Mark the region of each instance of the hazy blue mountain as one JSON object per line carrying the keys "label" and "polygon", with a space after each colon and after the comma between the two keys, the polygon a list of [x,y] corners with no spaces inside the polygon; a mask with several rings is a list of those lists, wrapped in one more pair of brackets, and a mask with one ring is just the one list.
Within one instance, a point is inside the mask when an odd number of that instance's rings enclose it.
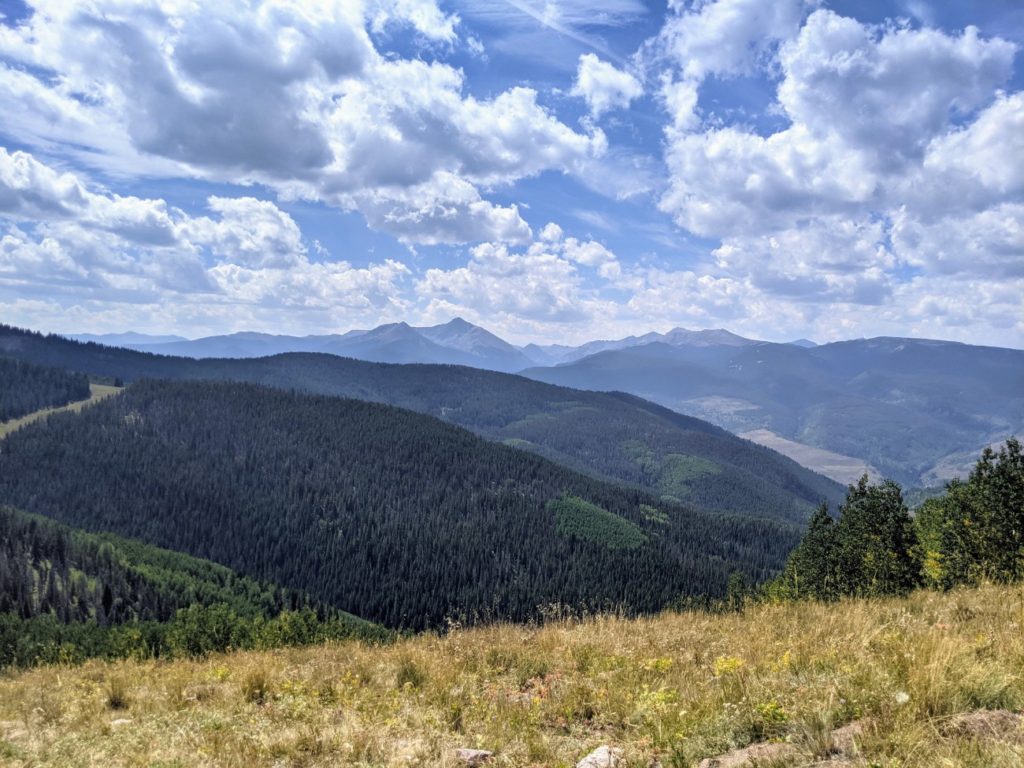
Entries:
{"label": "hazy blue mountain", "polygon": [[766,429],[783,438],[862,460],[901,482],[916,485],[933,483],[954,473],[948,458],[965,452],[972,456],[983,446],[1024,430],[1024,351],[918,339],[876,338],[832,343],[808,348],[789,344],[760,343],[741,346],[675,346],[661,342],[601,352],[571,363],[524,371],[524,375],[552,383],[581,388],[628,391],[678,411],[701,417],[737,433]]}
{"label": "hazy blue mountain", "polygon": [[[157,354],[198,358],[242,358],[257,357],[292,351],[313,351],[326,343],[331,337],[316,336],[298,337],[251,332],[240,332],[232,334],[206,337],[193,340],[183,340],[161,343],[126,343],[114,345]],[[112,344],[108,341],[99,340],[101,344]]]}
{"label": "hazy blue mountain", "polygon": [[[294,353],[251,359],[197,359],[153,355],[131,350],[77,342],[0,326],[0,355],[129,382],[141,379],[191,379],[247,381],[283,389],[377,401],[431,415],[471,430],[484,437],[537,453],[580,471],[634,486],[705,510],[802,521],[821,499],[841,499],[842,487],[778,454],[712,425],[626,394],[586,392],[542,383],[519,376],[461,366],[381,364],[324,354]],[[392,329],[400,339],[408,336],[402,328]]]}
{"label": "hazy blue mountain", "polygon": [[468,364],[483,368],[502,371],[517,371],[536,363],[522,351],[485,329],[470,323],[459,317],[447,323],[430,327],[420,327],[414,328],[418,333],[436,344],[469,355],[471,360]]}
{"label": "hazy blue mountain", "polygon": [[803,338],[798,338],[787,343],[796,346],[807,348],[812,348],[818,346],[817,343],[809,339]]}
{"label": "hazy blue mountain", "polygon": [[175,335],[153,335],[131,332],[123,333],[93,334],[88,333],[80,334],[68,334],[66,337],[85,342],[94,342],[114,346],[124,346],[158,344],[174,342],[188,341],[184,337]]}
{"label": "hazy blue mountain", "polygon": [[579,346],[533,344],[518,348],[485,329],[458,317],[446,323],[434,326],[414,327],[403,322],[382,325],[368,330],[355,330],[342,334],[296,336],[249,332],[212,336],[191,340],[176,336],[156,337],[143,334],[69,335],[70,338],[160,354],[197,358],[252,358],[291,352],[322,352],[377,362],[456,364],[506,372],[515,372],[537,365],[551,365],[579,359],[605,350],[620,349],[660,342],[676,346],[743,346],[758,343],[722,329],[694,331],[677,327],[665,333],[652,333],[615,340],[589,342]]}
{"label": "hazy blue mountain", "polygon": [[740,347],[760,343],[737,335],[725,329],[691,330],[677,327],[665,333],[652,332],[638,336],[631,336],[616,340],[601,340],[589,342],[578,346],[530,344],[522,350],[538,365],[552,365],[574,361],[605,351],[618,350],[658,343],[674,346],[685,346],[702,348],[711,346]]}
{"label": "hazy blue mountain", "polygon": [[447,323],[428,327],[413,327],[404,322],[382,325],[369,330],[354,330],[344,334],[297,336],[244,332],[188,340],[177,337],[149,337],[139,334],[123,334],[93,337],[68,337],[158,354],[197,358],[252,358],[291,352],[322,352],[376,362],[456,364],[509,372],[535,365],[536,361],[495,335],[460,318]]}

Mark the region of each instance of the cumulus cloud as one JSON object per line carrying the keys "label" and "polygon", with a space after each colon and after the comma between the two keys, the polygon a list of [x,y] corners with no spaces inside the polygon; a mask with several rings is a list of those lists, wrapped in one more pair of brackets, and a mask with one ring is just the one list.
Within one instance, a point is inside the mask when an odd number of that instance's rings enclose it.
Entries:
{"label": "cumulus cloud", "polygon": [[[220,3],[208,8],[185,2],[153,3],[150,8],[114,0],[87,3],[35,0],[31,17],[16,27],[0,26],[0,110],[15,117],[4,127],[21,142],[40,147],[71,146],[77,158],[114,171],[136,168],[160,174],[232,182],[259,181],[287,196],[299,196],[366,213],[376,227],[390,227],[407,242],[448,242],[462,231],[477,239],[505,238],[519,225],[514,209],[486,205],[481,193],[548,170],[570,172],[605,151],[606,141],[601,131],[575,132],[538,104],[536,91],[519,86],[482,100],[466,94],[462,72],[446,64],[382,55],[371,37],[397,26],[409,27],[430,42],[451,45],[457,37],[458,19],[425,0],[310,4],[289,0]],[[466,223],[452,222],[452,216],[466,215]],[[438,192],[437,200],[423,200],[428,192]],[[405,202],[415,202],[407,211],[397,210]]]}
{"label": "cumulus cloud", "polygon": [[502,207],[483,200],[474,186],[451,174],[439,174],[429,181],[410,188],[379,189],[359,195],[357,205],[371,227],[392,233],[404,243],[430,245],[462,243],[476,241],[499,241],[519,244],[530,239],[530,227],[521,216],[516,205]]}
{"label": "cumulus cloud", "polygon": [[699,0],[688,7],[682,3],[670,4],[672,9],[660,33],[647,45],[646,56],[667,65],[662,76],[662,95],[676,129],[690,129],[697,123],[698,89],[704,79],[711,75],[727,77],[752,73],[780,41],[788,39],[797,32],[804,14],[814,3],[810,0],[775,0],[769,3],[758,0]]}
{"label": "cumulus cloud", "polygon": [[933,29],[889,28],[880,33],[874,28],[824,9],[812,13],[796,38],[783,46],[779,58],[785,77],[777,90],[779,101],[794,124],[804,126],[813,137],[837,136],[844,146],[865,156],[873,167],[895,171],[908,161],[919,161],[931,140],[946,131],[954,117],[967,115],[992,99],[995,88],[1007,80],[1012,71],[1015,45],[1000,39],[982,39],[973,26],[956,36]]}
{"label": "cumulus cloud", "polygon": [[183,307],[206,301],[214,306],[253,306],[303,311],[346,312],[353,316],[372,311],[395,311],[405,305],[399,291],[410,270],[394,259],[356,269],[346,261],[311,262],[299,228],[290,215],[272,202],[249,197],[210,196],[206,204],[211,215],[196,216],[167,205],[165,201],[113,195],[70,173],[61,173],[27,153],[0,151],[0,218],[8,222],[0,225],[0,286],[17,289],[19,296],[91,298],[95,301],[158,304],[172,296]]}
{"label": "cumulus cloud", "polygon": [[[997,327],[996,316],[985,311],[954,312],[952,307],[993,296],[995,279],[1019,279],[1022,258],[1020,194],[1024,188],[1024,106],[1021,94],[999,91],[1012,74],[1016,45],[998,38],[984,38],[974,27],[955,33],[897,23],[873,26],[822,8],[809,13],[805,3],[749,4],[736,0],[703,3],[670,19],[656,42],[671,64],[663,76],[667,124],[665,157],[671,180],[659,204],[687,231],[722,242],[713,252],[715,275],[733,280],[751,294],[774,298],[809,325],[826,303],[871,328],[900,316],[922,318],[928,306],[952,325],[964,317]],[[788,124],[771,132],[759,132],[748,125],[700,124],[699,86],[704,76],[750,74],[756,70],[777,78],[777,107]],[[958,295],[945,276],[971,277]],[[745,34],[759,25],[768,30],[758,43]],[[720,30],[730,30],[736,37],[718,46]],[[857,307],[875,307],[873,316],[863,315]],[[934,290],[935,302],[927,302],[925,290]]]}
{"label": "cumulus cloud", "polygon": [[472,249],[467,265],[448,270],[436,268],[428,269],[415,288],[420,297],[477,315],[490,312],[531,321],[545,320],[556,323],[571,323],[589,319],[597,302],[596,293],[580,267],[604,279],[617,278],[621,272],[617,257],[601,243],[564,236],[562,227],[552,222],[541,229],[538,239],[522,251],[517,251],[502,243],[483,243]]}
{"label": "cumulus cloud", "polygon": [[627,109],[631,102],[642,95],[643,88],[639,80],[628,72],[618,69],[613,65],[598,58],[595,54],[589,53],[580,56],[575,83],[571,93],[585,100],[593,117],[600,117],[603,113],[616,109]]}

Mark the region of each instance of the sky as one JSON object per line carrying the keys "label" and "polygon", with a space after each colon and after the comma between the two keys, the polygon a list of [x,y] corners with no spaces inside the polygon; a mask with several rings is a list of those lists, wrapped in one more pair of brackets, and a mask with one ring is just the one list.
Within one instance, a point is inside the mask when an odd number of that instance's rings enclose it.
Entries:
{"label": "sky", "polygon": [[1024,342],[1024,6],[1017,0],[771,0],[304,0],[0,0],[0,322],[52,332],[142,332],[193,337],[246,330],[294,334],[341,332],[401,320],[420,326],[462,317],[517,343],[575,343],[675,327],[718,328],[768,340],[917,336],[1021,348]]}

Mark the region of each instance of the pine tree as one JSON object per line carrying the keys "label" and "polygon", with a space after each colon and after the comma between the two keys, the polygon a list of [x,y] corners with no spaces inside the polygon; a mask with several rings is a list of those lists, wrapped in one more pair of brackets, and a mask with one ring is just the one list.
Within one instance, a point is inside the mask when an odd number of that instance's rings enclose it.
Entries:
{"label": "pine tree", "polygon": [[809,522],[807,532],[788,560],[786,567],[777,584],[785,597],[831,600],[837,598],[836,526],[828,511],[828,504],[824,502],[816,509]]}
{"label": "pine tree", "polygon": [[861,596],[905,594],[920,584],[920,565],[917,540],[912,519],[902,497],[901,487],[890,479],[876,485],[870,484],[866,473],[855,486],[851,486],[846,499],[840,510],[841,516],[836,527],[838,584],[840,593]]}

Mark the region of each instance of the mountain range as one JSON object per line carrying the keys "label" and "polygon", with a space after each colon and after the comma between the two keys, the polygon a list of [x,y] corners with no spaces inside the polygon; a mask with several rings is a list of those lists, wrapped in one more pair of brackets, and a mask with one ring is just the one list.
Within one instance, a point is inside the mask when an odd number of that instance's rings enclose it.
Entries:
{"label": "mountain range", "polygon": [[[535,365],[552,365],[570,362],[604,351],[622,349],[655,343],[701,347],[719,346],[740,347],[760,343],[721,329],[696,331],[677,327],[665,333],[653,332],[621,339],[592,341],[578,346],[533,344],[517,347],[494,334],[461,318],[456,318],[446,323],[433,326],[415,327],[404,322],[385,324],[369,330],[354,330],[341,334],[295,336],[248,332],[211,336],[191,340],[178,336],[150,336],[133,332],[113,334],[65,334],[69,338],[159,354],[197,358],[251,358],[290,352],[320,352],[376,362],[403,363],[429,363],[463,365],[505,372],[517,372]],[[815,343],[802,339],[792,343],[803,346]]]}
{"label": "mountain range", "polygon": [[537,364],[539,360],[482,328],[457,318],[445,324],[427,327],[413,327],[404,322],[387,324],[368,330],[353,330],[343,334],[295,336],[245,332],[189,340],[180,337],[148,336],[133,333],[108,335],[70,334],[68,338],[128,348],[157,354],[198,358],[254,358],[290,352],[317,352],[377,362],[400,363],[430,363],[462,365],[507,372],[517,371]]}
{"label": "mountain range", "polygon": [[252,358],[286,352],[320,352],[377,362],[450,364],[508,372],[579,389],[628,392],[687,415],[695,416],[774,449],[844,484],[866,472],[873,477],[887,476],[913,486],[933,486],[966,472],[979,449],[1024,431],[1024,351],[922,339],[880,337],[819,344],[804,338],[780,344],[745,338],[723,329],[699,330],[676,329],[578,345],[512,345],[486,330],[458,318],[440,326],[418,327],[397,323],[342,334],[304,337],[246,333],[184,341],[130,334],[79,338],[151,352],[199,358]]}
{"label": "mountain range", "polygon": [[416,411],[471,430],[482,437],[533,452],[589,475],[638,487],[675,503],[683,503],[708,511],[802,522],[821,499],[836,501],[843,495],[841,486],[780,455],[709,424],[627,394],[587,392],[531,380],[523,377],[461,366],[420,364],[382,364],[319,353],[287,353],[252,359],[195,359],[159,355],[42,335],[0,326],[0,354],[30,363],[81,372],[119,384],[146,379],[245,381],[288,390],[374,401]]}

